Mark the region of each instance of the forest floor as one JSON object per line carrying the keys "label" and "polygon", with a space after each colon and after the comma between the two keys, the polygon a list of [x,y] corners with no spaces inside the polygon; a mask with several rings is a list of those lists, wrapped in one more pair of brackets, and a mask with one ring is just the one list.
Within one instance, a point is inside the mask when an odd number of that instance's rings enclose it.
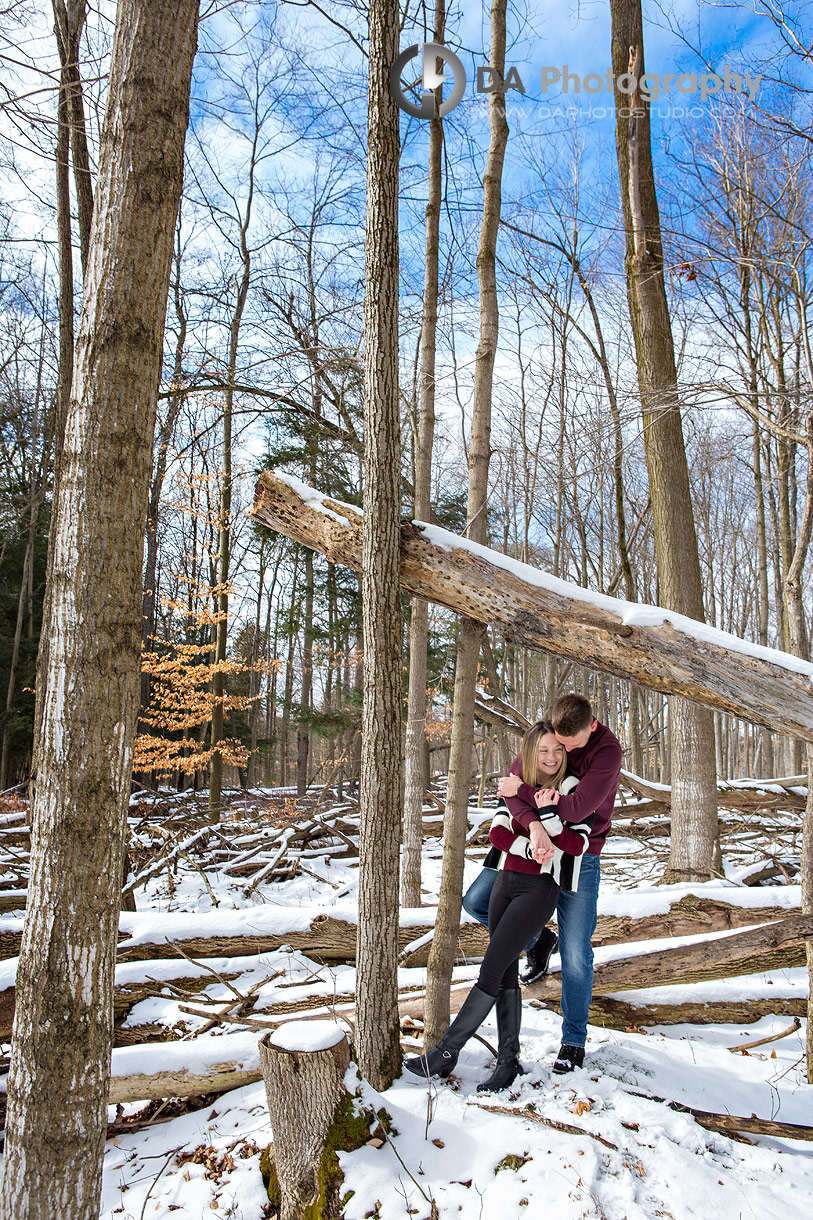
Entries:
{"label": "forest floor", "polygon": [[[564,1078],[551,1074],[561,1026],[557,1012],[528,1001],[523,1005],[522,1060],[527,1072],[505,1094],[477,1094],[475,1085],[489,1074],[493,1060],[485,1044],[471,1041],[448,1082],[421,1087],[399,1080],[374,1100],[391,1114],[393,1130],[384,1145],[341,1155],[347,1220],[518,1217],[541,1214],[561,1220],[595,1217],[611,1220],[772,1218],[808,1214],[813,1191],[813,1142],[750,1134],[745,1138],[706,1129],[685,1108],[813,1125],[813,1088],[804,1082],[805,1023],[771,1011],[754,1023],[637,1026],[621,1029],[590,1027],[584,1068]],[[205,1100],[111,1105],[102,1209],[104,1220],[222,1215],[249,1220],[271,1215],[260,1171],[260,1154],[272,1138],[262,1081]],[[354,990],[355,970],[351,964],[324,964],[285,944],[251,957],[209,959],[194,1004],[176,987],[168,987],[131,1007],[124,1029],[164,1028],[170,1040],[115,1049],[114,1073],[159,1071],[170,1063],[195,1071],[216,1062],[256,1067],[259,1030],[250,1024],[273,1012],[273,1023],[290,1018],[340,1011]],[[292,912],[306,928],[316,911],[352,923],[358,882],[358,859],[309,849],[305,872],[255,885],[196,860],[191,849],[135,890],[139,914],[123,916],[134,940],[152,942],[164,935],[196,936],[215,919],[225,935],[236,920],[244,928],[293,927]],[[800,816],[778,814],[764,832],[732,822],[726,837],[726,878],[704,885],[660,886],[666,841],[638,823],[639,838],[628,832],[612,836],[603,857],[599,915],[653,916],[689,892],[751,907],[769,900],[791,912],[800,906],[799,885],[792,884]],[[625,993],[640,1004],[806,997],[807,971],[802,967],[714,982]],[[440,841],[429,837],[424,848],[424,908],[403,914],[408,924],[431,924],[440,876]],[[240,824],[269,822],[269,810],[292,809],[278,792],[239,810]],[[252,996],[248,1024],[206,1021],[237,996]],[[772,885],[758,888],[744,884],[769,855],[783,864]],[[406,991],[425,982],[425,969],[410,965],[399,973],[399,987]],[[160,981],[163,960],[121,966]],[[674,938],[635,942],[634,952],[647,952],[681,942]],[[406,1052],[420,1048],[419,1029],[406,1021],[403,1044]],[[455,983],[474,980],[478,966],[473,962],[455,967]],[[598,947],[597,962],[618,956],[631,945]],[[472,848],[465,879],[476,876],[483,848]],[[492,1019],[480,1031],[494,1045],[497,1031]],[[472,827],[491,814],[471,807]],[[0,930],[17,926],[14,917],[2,916]],[[765,1039],[761,1046],[739,1051],[738,1047]]]}

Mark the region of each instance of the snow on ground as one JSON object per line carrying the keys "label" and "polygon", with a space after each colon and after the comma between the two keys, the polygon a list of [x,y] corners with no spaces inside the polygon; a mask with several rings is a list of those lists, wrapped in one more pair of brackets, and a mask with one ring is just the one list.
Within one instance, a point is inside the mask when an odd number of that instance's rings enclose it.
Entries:
{"label": "snow on ground", "polygon": [[[346,1219],[428,1217],[434,1200],[439,1218],[543,1215],[565,1220],[596,1216],[612,1220],[773,1218],[784,1213],[805,1216],[813,1190],[813,1145],[758,1136],[750,1146],[701,1128],[690,1115],[676,1112],[654,1098],[664,1098],[711,1111],[730,1111],[803,1123],[811,1122],[810,1088],[802,1082],[803,1031],[747,1055],[732,1054],[728,1047],[788,1028],[788,1018],[767,1017],[752,1026],[660,1027],[641,1035],[592,1029],[585,1068],[566,1078],[554,1077],[549,1068],[558,1045],[559,1017],[525,1007],[522,1046],[527,1073],[507,1095],[477,1095],[476,1084],[489,1071],[489,1053],[477,1042],[462,1052],[454,1082],[422,1087],[398,1081],[374,1101],[388,1109],[395,1131],[382,1149],[367,1147],[341,1157],[347,1191],[355,1191],[345,1208]],[[262,1083],[224,1094],[211,1108],[177,1118],[166,1124],[107,1142],[102,1217],[202,1217],[217,1214],[248,1220],[261,1216],[264,1199],[258,1157],[271,1138]],[[494,1039],[493,1022],[482,1031]]]}
{"label": "snow on ground", "polygon": [[[748,1144],[705,1129],[669,1101],[698,1109],[813,1125],[813,1088],[804,1081],[805,1022],[795,1031],[787,1015],[769,1015],[749,1025],[670,1025],[620,1031],[590,1027],[585,1068],[560,1078],[550,1072],[559,1043],[559,1015],[527,1003],[523,1007],[522,1058],[527,1071],[506,1094],[478,1094],[475,1086],[491,1072],[488,1048],[474,1040],[464,1049],[451,1082],[419,1086],[400,1080],[374,1101],[392,1115],[393,1131],[385,1144],[342,1155],[347,1220],[429,1220],[433,1207],[440,1220],[543,1216],[555,1220],[654,1220],[759,1220],[808,1215],[813,1191],[813,1144],[752,1135]],[[101,1216],[106,1220],[197,1220],[214,1215],[260,1220],[267,1202],[259,1167],[260,1155],[273,1137],[261,1081],[224,1094],[205,1107],[107,1140]],[[214,925],[220,935],[308,925],[316,912],[354,921],[359,873],[353,861],[309,853],[307,874],[260,886],[247,898],[238,880],[210,872],[208,892],[198,872],[181,861],[175,876],[152,878],[138,894],[139,912],[121,916],[131,944],[205,934]],[[662,866],[658,845],[616,835],[604,857],[599,913],[634,917],[661,913],[688,892],[753,908],[755,924],[762,905],[799,908],[798,886],[745,887],[742,879],[765,854],[737,840],[735,863],[728,859],[726,879],[701,886],[656,886]],[[183,1040],[115,1050],[114,1074],[219,1063],[256,1067],[259,1030],[227,1025],[196,1037],[206,1018],[183,1012],[184,999],[167,991],[133,1006],[127,1025],[163,1024],[184,1035]],[[242,992],[256,995],[255,1018],[285,1002],[324,1001],[323,1007],[289,1014],[310,1022],[319,1012],[339,1018],[356,982],[352,966],[324,966],[284,946],[252,957],[207,959],[207,964]],[[800,968],[731,980],[618,994],[639,1003],[806,996],[807,972]],[[424,854],[424,907],[405,915],[415,925],[430,923],[440,881],[440,843],[429,840]],[[171,978],[172,966],[165,960],[120,964],[118,982]],[[672,939],[598,948],[597,960],[665,948]],[[400,987],[421,986],[426,971],[412,967],[399,971]],[[213,977],[204,994],[211,1000],[229,1000],[229,986]],[[454,969],[458,985],[477,977],[473,961]],[[782,1033],[783,1038],[738,1054],[740,1044]],[[474,850],[466,868],[467,883],[477,874],[481,853]],[[494,1045],[497,1031],[493,1018],[480,1032]],[[0,982],[7,986],[14,962],[2,963]],[[190,979],[207,968],[190,962],[184,972]],[[313,1028],[303,1025],[299,1040],[313,1041]],[[472,826],[488,811],[471,809]],[[142,1103],[130,1103],[123,1113],[137,1113]],[[16,926],[11,916],[0,918],[3,928]]]}

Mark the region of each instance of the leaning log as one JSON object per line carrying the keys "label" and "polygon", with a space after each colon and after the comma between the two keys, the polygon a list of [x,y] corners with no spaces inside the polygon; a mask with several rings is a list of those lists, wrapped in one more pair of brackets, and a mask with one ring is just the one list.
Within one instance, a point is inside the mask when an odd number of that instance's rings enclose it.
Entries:
{"label": "leaning log", "polygon": [[[401,585],[406,591],[496,628],[510,641],[570,659],[583,666],[611,673],[664,693],[678,695],[804,740],[813,741],[813,665],[797,658],[750,644],[674,613],[592,593],[438,528],[408,521],[401,526]],[[326,555],[328,560],[361,571],[362,515],[358,508],[328,498],[298,481],[266,471],[257,482],[251,515],[263,524]]]}

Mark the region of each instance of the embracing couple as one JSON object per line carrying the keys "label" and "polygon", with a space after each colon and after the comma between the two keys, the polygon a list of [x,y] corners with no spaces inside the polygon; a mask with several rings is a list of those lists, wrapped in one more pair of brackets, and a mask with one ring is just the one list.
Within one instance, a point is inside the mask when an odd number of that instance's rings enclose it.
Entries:
{"label": "embracing couple", "polygon": [[496,1005],[499,1054],[494,1072],[478,1089],[496,1091],[508,1087],[523,1070],[518,1059],[521,1012],[518,966],[521,950],[528,948],[529,967],[523,981],[530,982],[544,974],[558,938],[544,926],[556,911],[562,974],[562,1044],[552,1070],[560,1075],[582,1066],[593,977],[592,935],[596,925],[601,850],[609,831],[622,759],[621,746],[612,732],[594,718],[591,705],[585,697],[571,693],[556,701],[549,720],[537,721],[524,736],[520,753],[497,786],[501,803],[489,833],[493,849],[482,872],[463,899],[467,911],[489,927],[490,940],[477,981],[443,1039],[428,1052],[405,1061],[405,1069],[414,1077],[447,1076],[456,1064],[460,1050]]}

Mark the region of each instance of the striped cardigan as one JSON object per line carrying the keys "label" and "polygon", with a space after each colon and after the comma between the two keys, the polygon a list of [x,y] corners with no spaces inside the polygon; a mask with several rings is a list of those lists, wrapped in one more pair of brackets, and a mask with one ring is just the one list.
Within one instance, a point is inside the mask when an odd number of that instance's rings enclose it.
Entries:
{"label": "striped cardigan", "polygon": [[[492,847],[484,862],[484,866],[528,873],[550,873],[563,890],[574,891],[578,888],[581,858],[587,846],[595,815],[591,814],[579,821],[563,823],[556,813],[556,806],[548,806],[538,810],[538,816],[554,845],[554,856],[547,864],[540,866],[533,860],[529,832],[512,817],[506,805],[500,802],[489,833]],[[560,791],[570,793],[578,784],[576,777],[568,777],[562,783]]]}

